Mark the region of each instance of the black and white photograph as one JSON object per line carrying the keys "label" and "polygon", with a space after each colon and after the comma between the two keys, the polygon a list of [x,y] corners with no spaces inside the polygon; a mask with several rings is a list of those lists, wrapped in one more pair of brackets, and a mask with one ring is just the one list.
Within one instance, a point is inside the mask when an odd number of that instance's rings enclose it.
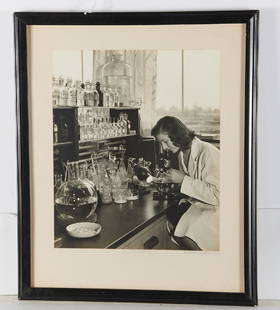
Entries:
{"label": "black and white photograph", "polygon": [[49,13],[15,13],[17,97],[19,228],[19,296],[23,299],[76,300],[80,301],[186,303],[233,305],[253,305],[257,304],[256,265],[256,126],[258,31],[258,11],[170,12],[101,13],[87,14],[59,12]]}
{"label": "black and white photograph", "polygon": [[53,123],[54,233],[54,248],[131,249],[206,251],[220,251],[219,211],[220,189],[220,110],[221,58],[220,51],[215,49],[149,50],[57,50],[52,53],[52,78],[50,82],[52,95]]}

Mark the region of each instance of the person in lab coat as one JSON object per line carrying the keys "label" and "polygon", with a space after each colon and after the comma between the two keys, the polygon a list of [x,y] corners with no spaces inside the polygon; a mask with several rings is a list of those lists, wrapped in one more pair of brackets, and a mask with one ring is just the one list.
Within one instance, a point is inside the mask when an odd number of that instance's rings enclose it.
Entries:
{"label": "person in lab coat", "polygon": [[178,154],[178,160],[179,170],[173,169],[168,170],[165,175],[166,182],[181,184],[180,189],[185,198],[176,206],[178,219],[175,223],[171,220],[167,224],[171,225],[172,240],[183,248],[195,250],[204,250],[215,251],[219,250],[219,155],[219,151],[216,147],[209,143],[202,141],[176,117],[166,116],[159,120],[152,130],[152,134],[161,145],[163,150]]}

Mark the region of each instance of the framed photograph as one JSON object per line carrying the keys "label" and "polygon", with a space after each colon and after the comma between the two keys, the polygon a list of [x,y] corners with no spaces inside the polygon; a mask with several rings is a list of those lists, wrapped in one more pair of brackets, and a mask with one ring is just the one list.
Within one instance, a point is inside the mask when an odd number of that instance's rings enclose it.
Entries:
{"label": "framed photograph", "polygon": [[25,299],[174,303],[220,304],[229,305],[257,305],[256,228],[256,135],[258,32],[258,11],[206,11],[202,12],[74,13],[57,13],[19,12],[14,14],[16,64],[18,144],[19,258],[19,299]]}

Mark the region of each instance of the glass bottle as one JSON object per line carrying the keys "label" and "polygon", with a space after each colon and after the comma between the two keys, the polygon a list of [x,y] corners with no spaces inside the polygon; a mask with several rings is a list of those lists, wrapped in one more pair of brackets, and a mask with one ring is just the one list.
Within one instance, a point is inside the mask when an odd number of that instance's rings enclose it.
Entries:
{"label": "glass bottle", "polygon": [[59,87],[63,87],[64,85],[64,78],[61,76],[59,76],[58,81],[58,85]]}
{"label": "glass bottle", "polygon": [[117,107],[121,106],[120,105],[119,94],[117,88],[116,88],[114,89],[113,90],[114,102],[114,106]]}
{"label": "glass bottle", "polygon": [[99,94],[97,90],[95,89],[94,84],[95,83],[90,84],[92,85],[93,101],[93,106],[95,107],[99,106]]}
{"label": "glass bottle", "polygon": [[89,82],[89,86],[88,101],[88,106],[94,106],[94,94],[92,84],[93,83]]}
{"label": "glass bottle", "polygon": [[126,135],[128,134],[127,129],[127,122],[125,116],[127,114],[123,113],[121,114],[121,118],[123,129],[123,134]]}
{"label": "glass bottle", "polygon": [[64,105],[62,92],[64,87],[64,81],[63,77],[59,76],[58,80],[57,81],[58,85],[57,86],[59,96],[58,99],[58,104],[59,106],[63,106]]}
{"label": "glass bottle", "polygon": [[99,97],[99,101],[98,106],[102,107],[103,105],[103,91],[102,93],[100,82],[96,82],[96,90],[98,93]]}
{"label": "glass bottle", "polygon": [[83,107],[81,106],[85,106],[85,92],[84,87],[85,87],[83,83],[82,84],[81,82],[77,88],[77,105]]}
{"label": "glass bottle", "polygon": [[108,105],[109,103],[109,107],[114,107],[114,94],[111,88],[108,88],[107,90],[109,95],[109,99],[108,97],[109,100]]}
{"label": "glass bottle", "polygon": [[84,99],[85,106],[90,106],[90,83],[87,79],[87,81],[85,81]]}
{"label": "glass bottle", "polygon": [[62,106],[67,106],[68,98],[68,91],[67,84],[66,84],[62,86],[60,90],[60,96],[59,105]]}
{"label": "glass bottle", "polygon": [[58,127],[55,121],[53,123],[53,142],[54,144],[58,143]]}
{"label": "glass bottle", "polygon": [[113,127],[114,137],[120,136],[119,135],[119,127],[117,123],[115,118],[113,118]]}
{"label": "glass bottle", "polygon": [[53,106],[57,106],[59,103],[59,97],[60,93],[59,90],[58,79],[54,77],[52,79],[52,102]]}
{"label": "glass bottle", "polygon": [[103,106],[106,107],[110,107],[110,95],[107,88],[104,87],[103,90],[103,101],[104,99],[103,104]]}
{"label": "glass bottle", "polygon": [[77,91],[76,86],[72,81],[72,80],[67,83],[69,83],[68,86],[68,104],[66,105],[71,106],[76,106],[77,104]]}
{"label": "glass bottle", "polygon": [[125,118],[127,125],[127,133],[129,136],[131,129],[131,123],[129,119],[128,118],[128,114],[125,114]]}
{"label": "glass bottle", "polygon": [[129,158],[128,160],[127,173],[128,181],[127,200],[132,201],[139,199],[139,195],[138,184],[134,182],[134,175],[135,177],[134,167],[136,159],[134,158]]}
{"label": "glass bottle", "polygon": [[90,125],[93,123],[93,119],[92,110],[88,108],[87,107],[86,114],[86,122],[89,126]]}
{"label": "glass bottle", "polygon": [[121,113],[120,116],[118,123],[119,122],[120,127],[121,131],[121,135],[124,136],[127,134],[126,127],[126,125],[123,119],[123,115]]}
{"label": "glass bottle", "polygon": [[93,130],[93,140],[97,140],[97,129],[96,131],[97,127],[96,120],[94,117],[93,122],[92,128]]}

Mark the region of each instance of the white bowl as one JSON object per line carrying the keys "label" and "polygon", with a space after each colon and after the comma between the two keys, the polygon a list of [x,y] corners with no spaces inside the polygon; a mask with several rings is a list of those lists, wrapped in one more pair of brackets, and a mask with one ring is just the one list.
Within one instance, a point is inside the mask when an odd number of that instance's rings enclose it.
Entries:
{"label": "white bowl", "polygon": [[66,230],[70,236],[77,238],[89,238],[95,236],[99,234],[101,230],[101,225],[97,223],[85,222],[79,222],[67,226],[66,229]]}

